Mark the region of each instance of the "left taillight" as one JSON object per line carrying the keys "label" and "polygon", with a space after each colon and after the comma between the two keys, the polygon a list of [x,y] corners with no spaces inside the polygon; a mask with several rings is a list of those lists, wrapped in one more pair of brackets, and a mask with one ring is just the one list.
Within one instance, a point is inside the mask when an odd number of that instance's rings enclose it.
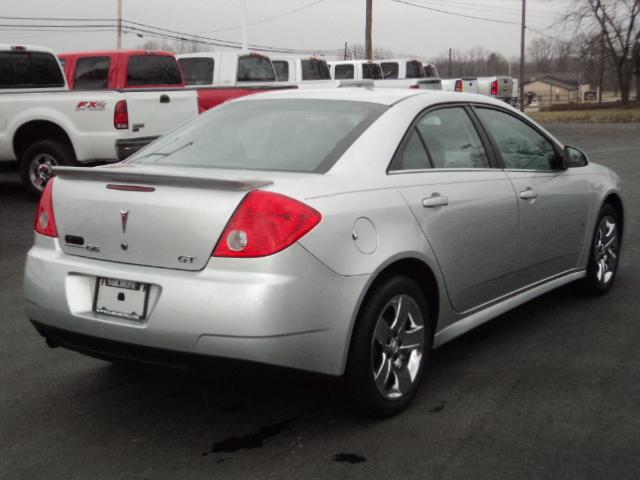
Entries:
{"label": "left taillight", "polygon": [[53,194],[52,192],[55,178],[51,178],[47,183],[43,192],[40,198],[37,213],[35,227],[35,232],[41,235],[58,238],[58,235],[53,206]]}
{"label": "left taillight", "polygon": [[491,82],[491,95],[493,96],[497,96],[498,94],[499,89],[498,88],[498,82],[499,81],[495,80]]}
{"label": "left taillight", "polygon": [[456,80],[455,83],[455,91],[458,92],[462,92],[463,90],[463,81],[461,80]]}
{"label": "left taillight", "polygon": [[268,256],[283,250],[290,246],[311,230],[321,221],[322,217],[320,213],[308,205],[286,196],[268,191],[255,190],[247,195],[242,201],[228,223],[213,252],[213,257],[233,257],[248,258]]}
{"label": "left taillight", "polygon": [[121,100],[116,103],[114,111],[114,127],[117,129],[128,129],[129,125],[128,109],[126,100]]}

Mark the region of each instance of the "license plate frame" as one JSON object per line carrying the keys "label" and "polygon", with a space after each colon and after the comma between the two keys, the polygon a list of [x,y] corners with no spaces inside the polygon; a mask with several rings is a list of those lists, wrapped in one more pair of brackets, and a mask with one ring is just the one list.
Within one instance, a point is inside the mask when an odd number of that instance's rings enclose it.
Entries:
{"label": "license plate frame", "polygon": [[[93,305],[92,309],[94,313],[120,319],[141,322],[147,319],[150,284],[134,281],[109,277],[96,277]],[[119,302],[122,302],[122,309],[118,308],[120,306]],[[131,312],[123,311],[127,309]],[[141,313],[137,312],[141,309]]]}

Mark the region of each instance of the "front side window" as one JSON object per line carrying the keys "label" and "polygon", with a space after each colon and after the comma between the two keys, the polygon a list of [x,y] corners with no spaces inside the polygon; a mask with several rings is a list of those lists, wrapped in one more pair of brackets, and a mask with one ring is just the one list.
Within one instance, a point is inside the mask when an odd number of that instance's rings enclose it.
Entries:
{"label": "front side window", "polygon": [[432,111],[424,115],[417,123],[416,127],[425,145],[434,168],[489,168],[490,166],[485,148],[469,116],[463,107],[451,107]]}
{"label": "front side window", "polygon": [[275,70],[276,76],[277,81],[289,81],[289,65],[288,61],[281,61],[277,60],[272,62]]}
{"label": "front side window", "polygon": [[301,61],[302,71],[302,80],[330,80],[331,78],[329,68],[325,60],[317,59],[310,59]]}
{"label": "front side window", "polygon": [[540,170],[556,170],[559,166],[559,160],[552,143],[537,131],[519,119],[505,112],[486,108],[476,108],[477,114],[493,138],[502,157],[506,168],[513,169]]}
{"label": "front side window", "polygon": [[383,75],[382,70],[379,64],[375,63],[362,63],[362,79],[369,79],[376,80],[383,79]]}
{"label": "front side window", "polygon": [[74,80],[74,89],[81,90],[101,90],[108,89],[109,83],[110,57],[86,57],[77,59]]}
{"label": "front side window", "polygon": [[381,65],[382,70],[384,79],[398,79],[399,73],[399,66],[397,62],[382,62]]}
{"label": "front side window", "polygon": [[174,57],[162,55],[134,55],[129,58],[127,73],[127,82],[129,86],[175,85],[182,84],[182,77],[177,62]]}
{"label": "front side window", "polygon": [[0,52],[0,89],[19,88],[44,88],[63,87],[65,83],[58,59],[53,55],[45,52],[9,51],[7,52]]}
{"label": "front side window", "polygon": [[354,79],[354,66],[350,64],[345,64],[341,65],[336,65],[335,68],[334,79]]}
{"label": "front side window", "polygon": [[425,74],[424,69],[421,63],[417,61],[408,61],[406,64],[406,78],[408,79],[421,78],[425,78]]}
{"label": "front side window", "polygon": [[237,81],[244,82],[271,82],[276,81],[276,76],[273,65],[269,59],[261,55],[251,54],[238,57]]}
{"label": "front side window", "polygon": [[214,63],[214,59],[205,57],[187,57],[177,60],[183,72],[186,85],[213,85]]}

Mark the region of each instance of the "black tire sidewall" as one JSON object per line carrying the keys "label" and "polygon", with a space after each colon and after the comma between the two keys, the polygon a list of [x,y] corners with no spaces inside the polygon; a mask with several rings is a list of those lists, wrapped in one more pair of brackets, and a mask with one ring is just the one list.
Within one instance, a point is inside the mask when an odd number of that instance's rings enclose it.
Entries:
{"label": "black tire sidewall", "polygon": [[63,143],[56,140],[41,140],[34,143],[24,150],[20,158],[19,164],[21,177],[22,182],[28,194],[33,197],[38,198],[42,192],[31,182],[30,175],[30,164],[37,155],[44,153],[51,155],[56,161],[59,166],[73,166],[77,164],[74,153],[71,147]]}
{"label": "black tire sidewall", "polygon": [[[414,396],[422,378],[429,355],[433,337],[433,322],[430,317],[427,302],[422,292],[414,281],[404,276],[393,276],[383,281],[368,294],[361,308],[353,333],[346,375],[347,386],[352,403],[359,413],[376,417],[386,417],[394,415],[405,409]],[[425,338],[425,347],[419,372],[410,390],[398,400],[388,400],[379,393],[374,381],[371,368],[371,347],[373,335],[377,320],[383,309],[391,298],[401,294],[407,294],[415,299],[423,314]]]}
{"label": "black tire sidewall", "polygon": [[[587,294],[595,296],[603,295],[609,291],[613,284],[618,270],[620,258],[620,249],[621,239],[620,220],[618,211],[609,204],[605,204],[601,209],[597,218],[592,238],[589,246],[590,250],[586,277],[584,281],[585,290]],[[597,271],[595,257],[595,244],[600,223],[605,216],[611,216],[615,221],[618,234],[617,243],[618,241],[618,256],[612,279],[604,287],[597,279]]]}

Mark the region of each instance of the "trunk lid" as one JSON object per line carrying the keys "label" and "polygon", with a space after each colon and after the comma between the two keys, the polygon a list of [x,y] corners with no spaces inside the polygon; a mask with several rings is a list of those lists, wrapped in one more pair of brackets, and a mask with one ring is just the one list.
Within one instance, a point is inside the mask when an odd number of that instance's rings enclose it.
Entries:
{"label": "trunk lid", "polygon": [[54,185],[54,208],[61,248],[67,254],[115,262],[174,269],[196,271],[205,267],[219,238],[232,215],[248,191],[272,184],[267,180],[254,180],[237,175],[221,174],[216,172],[170,167],[148,167],[125,165],[95,168],[56,168],[57,179]]}

